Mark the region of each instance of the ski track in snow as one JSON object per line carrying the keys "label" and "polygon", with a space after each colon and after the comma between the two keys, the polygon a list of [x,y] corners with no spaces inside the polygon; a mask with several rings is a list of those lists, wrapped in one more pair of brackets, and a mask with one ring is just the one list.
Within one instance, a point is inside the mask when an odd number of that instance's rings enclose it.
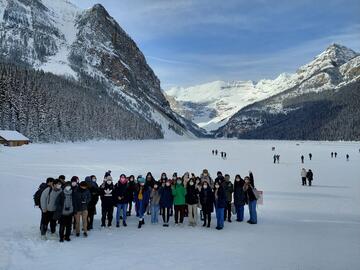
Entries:
{"label": "ski track in snow", "polygon": [[[37,144],[16,148],[0,147],[0,201],[2,216],[0,223],[0,269],[12,270],[25,269],[119,269],[220,269],[335,269],[358,269],[360,250],[360,155],[359,151],[360,143],[350,142],[303,142],[297,147],[296,142],[212,140],[150,140],[146,141],[106,141],[81,143]],[[40,182],[47,177],[65,174],[68,180],[73,175],[77,175],[82,179],[87,175],[96,174],[99,183],[106,169],[111,169],[116,181],[121,173],[139,175],[151,170],[157,179],[164,170],[169,176],[175,171],[182,175],[186,170],[199,174],[203,168],[208,168],[213,178],[218,170],[229,173],[232,181],[236,172],[245,177],[249,169],[253,170],[257,188],[264,191],[264,205],[258,205],[258,225],[252,226],[245,223],[225,222],[225,230],[215,231],[216,219],[212,216],[212,229],[205,229],[200,226],[193,228],[187,226],[187,218],[183,227],[162,228],[161,224],[151,226],[149,215],[145,218],[146,225],[140,230],[136,229],[137,219],[133,216],[128,219],[128,227],[100,229],[100,202],[95,220],[95,227],[87,239],[72,237],[72,242],[60,244],[57,237],[45,241],[40,239],[39,230],[40,210],[33,207],[32,196]],[[300,170],[303,166],[314,170],[314,187],[301,187]],[[228,160],[212,156],[209,152],[214,148],[228,152]],[[272,156],[275,152],[281,155],[280,164],[272,164]],[[338,159],[330,159],[330,151],[338,151]],[[300,164],[301,153],[305,155],[305,164]],[[313,161],[308,161],[308,152],[313,152]],[[350,153],[350,162],[345,161],[345,153]],[[271,146],[276,146],[276,152],[271,151]],[[248,217],[248,212],[245,208],[245,221]]]}

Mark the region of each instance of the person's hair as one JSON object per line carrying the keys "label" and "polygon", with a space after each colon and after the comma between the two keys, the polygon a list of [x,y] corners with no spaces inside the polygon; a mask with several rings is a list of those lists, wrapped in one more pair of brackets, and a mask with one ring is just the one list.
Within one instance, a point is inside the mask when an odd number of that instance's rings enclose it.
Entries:
{"label": "person's hair", "polygon": [[60,175],[58,178],[62,180],[65,180],[65,176],[64,175]]}
{"label": "person's hair", "polygon": [[47,178],[46,183],[47,184],[52,183],[56,180],[54,178],[51,177]]}

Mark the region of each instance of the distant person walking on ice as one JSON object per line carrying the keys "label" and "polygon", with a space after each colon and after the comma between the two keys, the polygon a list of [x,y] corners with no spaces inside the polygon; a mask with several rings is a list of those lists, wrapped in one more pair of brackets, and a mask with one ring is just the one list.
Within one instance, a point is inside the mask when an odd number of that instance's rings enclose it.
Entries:
{"label": "distant person walking on ice", "polygon": [[215,154],[217,157],[218,153],[218,150],[215,150]]}
{"label": "distant person walking on ice", "polygon": [[331,158],[333,158],[334,154],[335,153],[331,152]]}
{"label": "distant person walking on ice", "polygon": [[301,173],[302,185],[305,186],[306,184],[306,182],[307,172],[305,168],[302,168]]}
{"label": "distant person walking on ice", "polygon": [[278,163],[280,162],[280,155],[278,155],[276,156],[277,160],[277,164]]}
{"label": "distant person walking on ice", "polygon": [[312,153],[309,153],[309,158],[311,162],[312,159]]}
{"label": "distant person walking on ice", "polygon": [[349,154],[346,155],[346,160],[349,161]]}
{"label": "distant person walking on ice", "polygon": [[334,153],[335,158],[337,158],[337,152]]}
{"label": "distant person walking on ice", "polygon": [[302,154],[301,159],[301,163],[304,163],[304,156]]}
{"label": "distant person walking on ice", "polygon": [[276,163],[277,157],[275,154],[273,157],[273,163],[275,164]]}
{"label": "distant person walking on ice", "polygon": [[212,149],[212,155],[216,154],[215,153],[214,149],[213,151]]}
{"label": "distant person walking on ice", "polygon": [[309,169],[306,175],[307,179],[308,179],[309,185],[310,187],[312,185],[313,177],[313,173],[311,169]]}

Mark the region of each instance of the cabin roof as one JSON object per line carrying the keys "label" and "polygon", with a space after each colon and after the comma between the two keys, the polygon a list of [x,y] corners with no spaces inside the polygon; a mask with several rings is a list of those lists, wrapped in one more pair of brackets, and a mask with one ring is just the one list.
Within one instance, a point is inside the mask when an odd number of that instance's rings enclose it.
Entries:
{"label": "cabin roof", "polygon": [[1,137],[7,141],[29,141],[29,139],[20,133],[16,131],[10,130],[0,130],[0,137]]}

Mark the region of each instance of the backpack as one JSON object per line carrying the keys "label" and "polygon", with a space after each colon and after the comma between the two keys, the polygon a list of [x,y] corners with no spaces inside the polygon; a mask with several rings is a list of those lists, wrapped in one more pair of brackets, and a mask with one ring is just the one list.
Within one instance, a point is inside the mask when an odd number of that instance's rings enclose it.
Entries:
{"label": "backpack", "polygon": [[40,207],[40,200],[42,192],[49,186],[45,183],[41,183],[38,189],[33,196],[34,204],[36,206]]}

